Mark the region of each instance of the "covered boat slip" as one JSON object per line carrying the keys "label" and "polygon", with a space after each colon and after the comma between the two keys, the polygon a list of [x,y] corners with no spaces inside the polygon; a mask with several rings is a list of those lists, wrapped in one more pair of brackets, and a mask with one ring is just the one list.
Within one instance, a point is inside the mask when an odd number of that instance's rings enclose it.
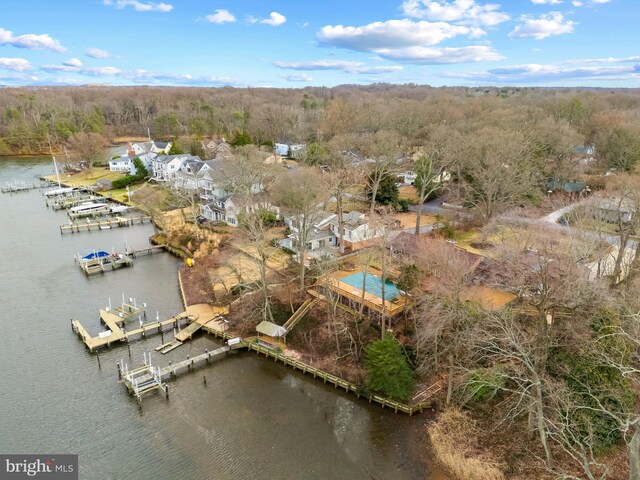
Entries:
{"label": "covered boat slip", "polygon": [[91,275],[104,272],[110,268],[113,270],[133,265],[133,259],[125,254],[116,253],[110,254],[105,251],[95,251],[81,258],[76,258],[77,263],[83,272],[87,275]]}

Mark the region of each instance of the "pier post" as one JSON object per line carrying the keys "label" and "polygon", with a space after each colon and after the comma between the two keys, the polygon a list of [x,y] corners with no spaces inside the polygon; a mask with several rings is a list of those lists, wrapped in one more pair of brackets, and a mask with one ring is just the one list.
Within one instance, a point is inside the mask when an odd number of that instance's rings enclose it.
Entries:
{"label": "pier post", "polygon": [[203,381],[205,388],[207,385],[207,383],[206,376],[203,376]]}
{"label": "pier post", "polygon": [[96,349],[96,356],[99,369],[101,369],[100,357],[99,353],[99,349]]}
{"label": "pier post", "polygon": [[167,384],[165,384],[165,390],[166,398],[168,401],[169,397],[169,385]]}
{"label": "pier post", "polygon": [[118,379],[120,380],[122,377],[122,373],[120,363],[115,364],[117,365]]}

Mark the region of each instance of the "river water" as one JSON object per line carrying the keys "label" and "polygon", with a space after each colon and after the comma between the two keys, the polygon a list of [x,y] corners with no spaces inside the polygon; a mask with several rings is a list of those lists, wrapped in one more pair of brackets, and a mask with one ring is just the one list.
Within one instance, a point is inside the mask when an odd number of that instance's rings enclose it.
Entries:
{"label": "river water", "polygon": [[[99,357],[89,354],[70,326],[70,318],[81,320],[94,336],[101,330],[97,310],[131,297],[146,303],[152,318],[157,310],[163,319],[183,311],[177,285],[178,260],[165,253],[137,258],[133,267],[88,278],[78,269],[73,256],[94,250],[123,251],[126,243],[134,247],[146,246],[153,227],[148,225],[76,234],[59,234],[59,225],[67,222],[66,212],[49,210],[40,191],[0,194],[0,453],[79,453],[80,479],[439,479],[424,454],[426,414],[411,417],[386,411],[249,352],[235,353],[202,370],[180,377],[171,384],[170,399],[151,394],[139,405],[117,381],[116,363],[122,359],[132,365],[142,364],[142,353],[160,344],[159,336],[131,343],[131,359],[124,345],[102,352]],[[0,186],[12,180],[37,181],[36,177],[53,173],[50,159],[0,159]],[[154,361],[161,365],[216,347],[212,339],[202,336],[164,356],[154,353]]]}

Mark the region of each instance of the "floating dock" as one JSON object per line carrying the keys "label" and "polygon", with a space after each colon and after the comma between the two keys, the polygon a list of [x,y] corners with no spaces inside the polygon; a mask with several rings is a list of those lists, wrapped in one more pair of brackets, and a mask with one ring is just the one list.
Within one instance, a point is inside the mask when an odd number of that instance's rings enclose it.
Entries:
{"label": "floating dock", "polygon": [[75,222],[71,221],[67,224],[60,225],[60,233],[78,233],[83,231],[102,230],[114,228],[132,226],[137,223],[142,224],[147,221],[150,221],[150,217],[146,216],[138,216],[136,217],[117,217],[101,220],[88,220],[85,222]]}

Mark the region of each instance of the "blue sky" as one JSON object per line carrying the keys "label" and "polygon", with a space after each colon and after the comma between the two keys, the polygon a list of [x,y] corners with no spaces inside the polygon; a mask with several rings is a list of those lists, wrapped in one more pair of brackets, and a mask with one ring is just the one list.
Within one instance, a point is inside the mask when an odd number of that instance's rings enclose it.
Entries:
{"label": "blue sky", "polygon": [[366,84],[377,82],[443,85],[495,85],[640,87],[640,1],[636,0],[414,0],[238,0],[215,1],[185,0],[4,0],[0,17],[0,85],[73,85],[77,84],[296,87],[311,85]]}

